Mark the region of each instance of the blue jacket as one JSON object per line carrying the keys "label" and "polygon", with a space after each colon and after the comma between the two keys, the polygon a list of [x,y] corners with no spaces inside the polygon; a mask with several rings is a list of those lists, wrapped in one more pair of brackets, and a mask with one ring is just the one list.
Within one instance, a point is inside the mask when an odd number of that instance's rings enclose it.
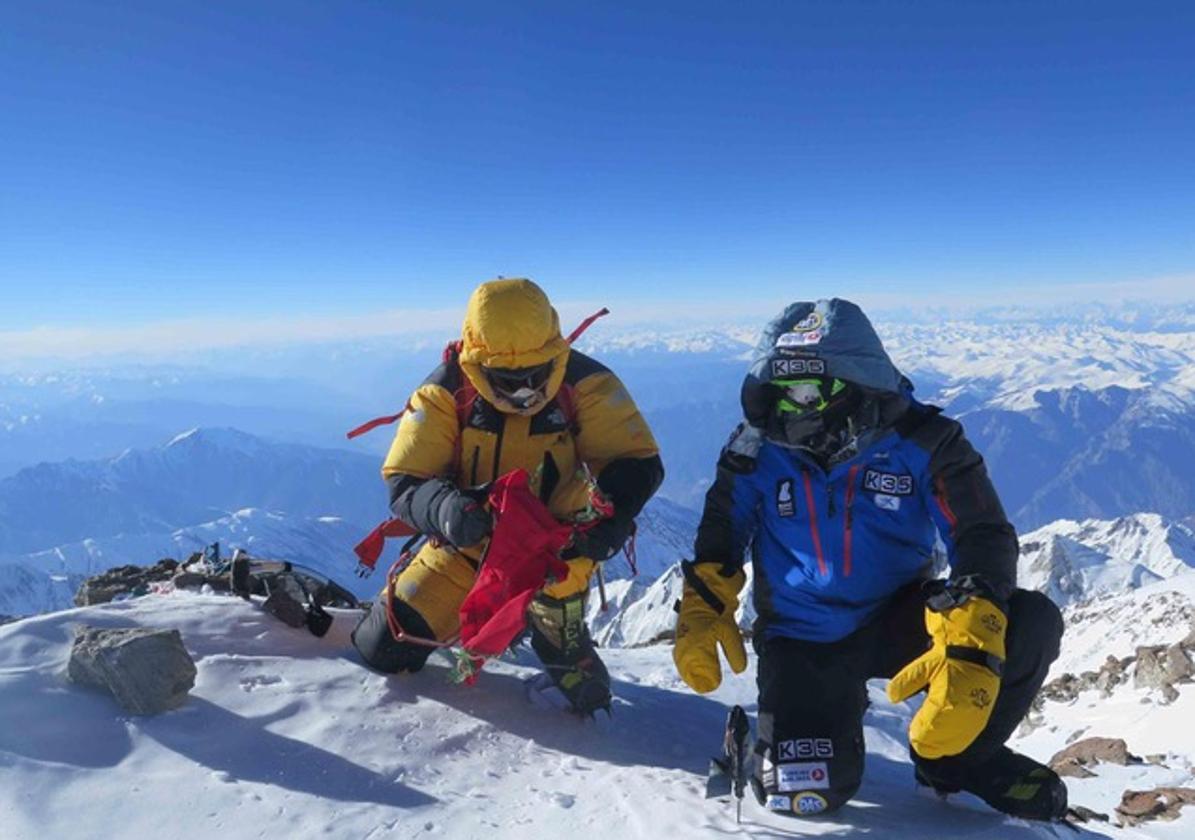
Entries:
{"label": "blue jacket", "polygon": [[965,439],[960,425],[901,392],[906,387],[857,307],[843,314],[844,300],[794,306],[825,306],[817,327],[827,336],[839,325],[832,352],[811,356],[805,343],[800,358],[825,360],[835,376],[834,362],[861,346],[864,352],[852,355],[854,381],[870,375],[868,390],[877,420],[858,454],[826,471],[809,455],[770,439],[766,424],[753,425],[751,415],[762,403],[748,388],[764,383],[776,355],[769,341],[786,334],[784,322],[810,324],[809,310],[788,311],[763,343],[744,388],[744,409],[749,419],[738,428],[719,459],[717,478],[709,490],[695,548],[695,563],[716,562],[728,568],[742,565],[748,550],[755,572],[754,594],[759,634],[826,642],[842,639],[870,621],[900,587],[929,575],[936,538],[942,537],[954,578],[978,574],[995,593],[1009,594],[1015,584],[1017,542],[980,457]]}

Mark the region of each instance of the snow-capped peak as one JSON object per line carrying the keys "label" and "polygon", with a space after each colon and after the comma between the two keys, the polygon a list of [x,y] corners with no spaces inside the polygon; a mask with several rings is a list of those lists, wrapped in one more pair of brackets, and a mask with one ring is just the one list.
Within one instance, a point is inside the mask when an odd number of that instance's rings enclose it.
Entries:
{"label": "snow-capped peak", "polygon": [[1120,592],[1195,569],[1195,533],[1188,527],[1152,513],[1142,513],[1109,520],[1059,520],[1022,536],[1019,566],[1019,585],[1045,592],[1060,604],[1068,604],[1104,594]]}

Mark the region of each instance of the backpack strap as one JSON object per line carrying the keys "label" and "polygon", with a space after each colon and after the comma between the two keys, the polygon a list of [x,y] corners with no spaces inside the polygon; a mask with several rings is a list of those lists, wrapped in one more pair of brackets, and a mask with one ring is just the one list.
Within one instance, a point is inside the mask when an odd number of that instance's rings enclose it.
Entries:
{"label": "backpack strap", "polygon": [[893,425],[893,429],[903,438],[908,438],[922,426],[943,411],[940,406],[925,404],[916,401],[912,401],[909,408],[905,412]]}
{"label": "backpack strap", "polygon": [[556,394],[555,399],[564,416],[570,433],[575,439],[580,432],[580,427],[577,410],[574,386],[567,382],[562,382]]}

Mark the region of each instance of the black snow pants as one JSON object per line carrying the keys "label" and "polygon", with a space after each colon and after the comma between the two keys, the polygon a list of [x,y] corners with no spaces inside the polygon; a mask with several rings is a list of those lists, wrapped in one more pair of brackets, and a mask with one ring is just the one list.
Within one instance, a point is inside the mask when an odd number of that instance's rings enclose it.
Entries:
{"label": "black snow pants", "polygon": [[[866,681],[870,678],[889,678],[928,649],[930,641],[924,625],[924,601],[918,584],[901,589],[874,621],[839,642],[819,643],[779,637],[764,639],[765,628],[757,628],[759,711],[752,783],[759,800],[771,810],[801,816],[834,810],[850,800],[861,784],[864,766],[863,716],[868,704]],[[971,746],[958,756],[942,760],[976,767],[995,753],[1008,739],[1025,716],[1058,652],[1064,624],[1059,610],[1047,596],[1032,591],[1016,590],[1010,598],[1004,675],[989,723]]]}

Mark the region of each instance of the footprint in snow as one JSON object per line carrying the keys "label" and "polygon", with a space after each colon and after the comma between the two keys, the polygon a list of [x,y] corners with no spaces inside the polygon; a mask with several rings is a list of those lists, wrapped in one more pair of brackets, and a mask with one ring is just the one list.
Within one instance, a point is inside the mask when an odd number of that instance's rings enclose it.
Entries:
{"label": "footprint in snow", "polygon": [[242,678],[239,682],[240,688],[246,692],[252,692],[259,688],[280,684],[284,681],[281,677],[274,675],[261,675],[258,676]]}
{"label": "footprint in snow", "polygon": [[576,797],[572,795],[558,792],[550,795],[548,800],[551,804],[564,809],[570,809],[575,805]]}

